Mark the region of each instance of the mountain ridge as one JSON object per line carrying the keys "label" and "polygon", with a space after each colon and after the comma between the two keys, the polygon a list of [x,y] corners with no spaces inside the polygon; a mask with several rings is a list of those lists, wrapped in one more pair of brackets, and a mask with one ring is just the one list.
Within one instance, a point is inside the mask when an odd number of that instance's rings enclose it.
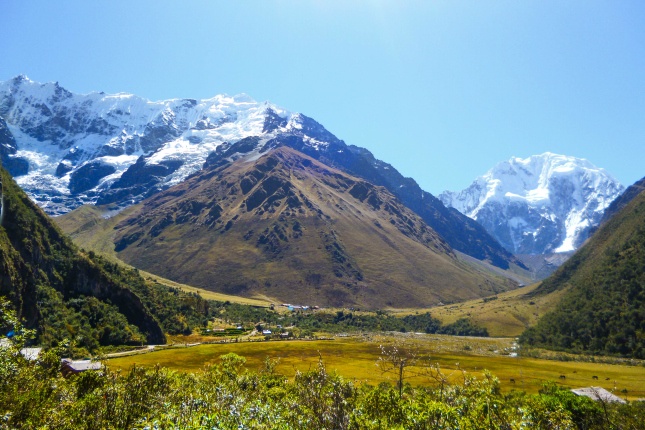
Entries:
{"label": "mountain ridge", "polygon": [[150,102],[132,95],[95,93],[81,96],[69,92],[56,83],[38,84],[20,76],[0,84],[0,119],[0,147],[3,159],[18,174],[17,181],[49,214],[59,215],[83,204],[116,204],[125,207],[179,183],[212,162],[228,163],[241,156],[257,155],[276,146],[289,146],[332,166],[387,188],[438,232],[457,250],[505,269],[523,264],[502,247],[478,224],[455,210],[447,208],[435,197],[421,189],[413,179],[404,177],[390,165],[377,159],[366,149],[347,145],[314,120],[298,113],[291,113],[267,102],[258,103],[246,96],[216,96],[210,99],[176,99],[158,102]]}
{"label": "mountain ridge", "polygon": [[643,191],[645,190],[645,177],[628,187],[615,199],[611,203],[604,212],[601,220],[599,226],[608,221],[617,213],[621,210],[630,202],[635,198]]}

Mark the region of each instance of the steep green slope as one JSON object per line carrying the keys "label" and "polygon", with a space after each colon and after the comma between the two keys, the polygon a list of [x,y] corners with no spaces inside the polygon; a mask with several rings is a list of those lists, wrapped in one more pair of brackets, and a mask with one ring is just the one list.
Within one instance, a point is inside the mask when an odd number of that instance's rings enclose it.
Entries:
{"label": "steep green slope", "polygon": [[75,340],[80,347],[91,351],[100,345],[155,343],[165,343],[164,331],[179,332],[188,330],[184,319],[167,313],[187,307],[192,318],[206,307],[205,302],[197,296],[179,296],[165,287],[149,285],[134,271],[124,269],[91,253],[87,255],[77,249],[38,207],[34,205],[4,169],[0,168],[0,193],[2,204],[0,219],[0,296],[7,296],[28,328],[37,328],[39,343],[47,345],[57,344],[65,338]]}
{"label": "steep green slope", "polygon": [[540,319],[537,324],[522,335],[521,340],[526,344],[542,347],[600,354],[616,354],[645,359],[645,193],[642,192],[600,228],[587,244],[536,290],[534,295],[538,296],[562,290],[566,291],[555,309]]}
{"label": "steep green slope", "polygon": [[602,218],[601,223],[602,224],[607,221],[623,208],[631,201],[643,191],[645,190],[645,177],[638,181],[627,188],[619,197],[615,199],[605,211]]}

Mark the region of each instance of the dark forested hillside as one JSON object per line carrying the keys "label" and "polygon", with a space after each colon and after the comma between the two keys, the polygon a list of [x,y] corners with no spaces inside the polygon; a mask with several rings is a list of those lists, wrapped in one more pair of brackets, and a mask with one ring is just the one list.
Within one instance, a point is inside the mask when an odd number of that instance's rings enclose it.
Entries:
{"label": "dark forested hillside", "polygon": [[558,290],[569,289],[553,311],[543,316],[536,326],[526,331],[521,338],[525,344],[543,347],[599,354],[610,354],[645,358],[645,193],[642,192],[599,229],[586,245],[536,290],[535,294],[544,294]]}
{"label": "dark forested hillside", "polygon": [[[66,338],[77,342],[78,346],[90,351],[101,345],[165,343],[164,332],[180,332],[188,330],[186,321],[195,320],[195,315],[205,310],[205,302],[198,297],[180,296],[164,287],[149,285],[135,272],[107,262],[92,253],[86,254],[78,250],[72,243],[26,195],[15,183],[4,169],[0,169],[2,207],[0,217],[0,295],[8,298],[27,327],[37,329],[39,344],[54,345]],[[189,319],[181,317],[183,308],[188,309]],[[168,310],[177,312],[166,316]]]}

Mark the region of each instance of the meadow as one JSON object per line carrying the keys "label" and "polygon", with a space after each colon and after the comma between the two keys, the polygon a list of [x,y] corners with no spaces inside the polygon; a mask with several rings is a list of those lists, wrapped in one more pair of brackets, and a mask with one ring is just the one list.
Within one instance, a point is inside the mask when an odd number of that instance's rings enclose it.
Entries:
{"label": "meadow", "polygon": [[436,364],[450,384],[462,382],[465,374],[480,378],[486,369],[499,378],[503,391],[518,390],[536,394],[545,382],[552,381],[565,388],[600,386],[628,400],[632,400],[645,397],[645,367],[641,365],[610,364],[597,362],[563,361],[523,357],[521,350],[518,357],[511,357],[509,353],[516,351],[513,338],[483,338],[412,334],[398,335],[369,335],[337,337],[332,340],[235,342],[218,344],[203,344],[190,347],[179,346],[161,349],[150,353],[110,359],[106,361],[109,368],[124,371],[134,366],[152,367],[158,365],[181,372],[200,372],[206,365],[219,363],[219,357],[225,354],[234,353],[246,358],[246,368],[253,371],[263,368],[267,358],[276,361],[275,371],[292,379],[297,372],[305,372],[315,368],[321,358],[329,371],[335,371],[342,376],[355,382],[376,385],[384,381],[396,382],[396,375],[389,372],[382,372],[377,363],[382,354],[381,345],[388,347],[395,345],[415,356],[415,364],[405,368],[405,381],[413,385],[432,385],[437,383],[436,371],[428,372]]}

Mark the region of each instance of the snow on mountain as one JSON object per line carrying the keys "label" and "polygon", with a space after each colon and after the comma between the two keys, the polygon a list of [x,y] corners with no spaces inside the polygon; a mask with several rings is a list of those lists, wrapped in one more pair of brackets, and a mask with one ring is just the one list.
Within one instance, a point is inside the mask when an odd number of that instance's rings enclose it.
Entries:
{"label": "snow on mountain", "polygon": [[[205,100],[177,99],[153,102],[128,94],[91,93],[84,95],[73,94],[56,83],[39,84],[21,75],[9,81],[0,82],[0,151],[4,165],[14,174],[18,183],[48,212],[53,214],[64,213],[84,203],[96,203],[105,192],[121,180],[121,192],[127,186],[134,198],[139,199],[138,191],[145,194],[145,186],[135,187],[141,178],[154,182],[157,188],[165,188],[180,182],[190,174],[201,168],[209,155],[222,146],[250,136],[274,135],[279,131],[302,128],[303,116],[290,113],[269,103],[259,103],[245,95],[230,96],[220,95]],[[129,169],[131,173],[129,182],[121,179]],[[2,125],[10,133],[3,138]],[[312,146],[321,144],[311,137]]]}
{"label": "snow on mountain", "polygon": [[231,96],[221,95],[205,100],[177,99],[153,102],[128,94],[93,93],[84,95],[71,93],[56,83],[42,84],[20,76],[0,84],[0,161],[29,195],[50,215],[63,214],[83,204],[113,204],[116,209],[128,206],[180,182],[204,167],[223,166],[241,157],[251,162],[272,149],[284,146],[292,148],[328,165],[377,185],[384,186],[448,241],[454,249],[502,268],[521,264],[477,223],[455,210],[448,209],[434,196],[422,190],[412,178],[405,178],[392,166],[376,158],[366,149],[346,144],[313,119],[301,114],[289,112],[267,102],[259,103],[245,95]]}
{"label": "snow on mountain", "polygon": [[588,238],[591,229],[598,225],[606,208],[623,191],[623,186],[603,169],[597,167],[586,160],[547,152],[524,159],[514,157],[497,165],[482,176],[478,177],[468,188],[458,192],[446,191],[439,196],[443,203],[476,220],[508,250],[516,254],[543,254],[574,251]]}

